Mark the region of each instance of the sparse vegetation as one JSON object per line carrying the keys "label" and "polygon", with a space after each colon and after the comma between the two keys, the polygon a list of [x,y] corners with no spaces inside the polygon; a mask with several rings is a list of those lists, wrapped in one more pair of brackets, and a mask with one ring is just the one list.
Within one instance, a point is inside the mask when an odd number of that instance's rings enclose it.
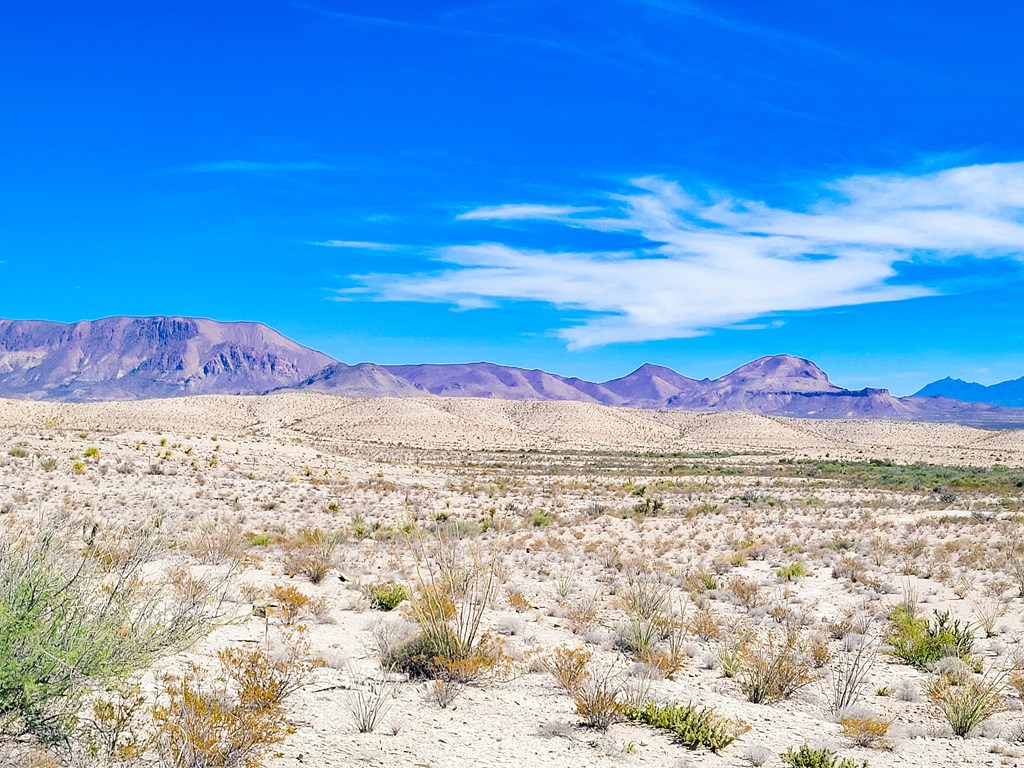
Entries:
{"label": "sparse vegetation", "polygon": [[[821,748],[821,734],[850,749],[901,749],[925,733],[984,737],[941,742],[942,760],[965,765],[1019,752],[1017,698],[1024,684],[1015,655],[1024,629],[1019,609],[1024,449],[1015,436],[987,432],[985,445],[930,445],[930,455],[981,462],[995,455],[1013,466],[965,468],[902,464],[882,455],[909,456],[890,427],[823,422],[805,425],[820,449],[701,450],[716,416],[665,412],[636,428],[630,412],[616,412],[617,441],[663,440],[664,450],[568,450],[564,433],[552,441],[520,431],[516,447],[485,447],[508,436],[483,435],[479,451],[449,446],[447,433],[411,439],[408,425],[395,423],[386,440],[366,438],[383,406],[347,432],[331,426],[363,407],[358,401],[302,418],[273,400],[225,405],[225,434],[126,431],[123,404],[112,427],[97,405],[86,438],[77,428],[9,429],[0,462],[0,521],[34,587],[8,590],[19,598],[42,591],[44,608],[24,621],[0,617],[11,650],[0,648],[0,693],[31,716],[10,710],[0,762],[43,768],[97,768],[260,765],[275,755],[325,761],[333,750],[357,749],[371,731],[374,743],[426,717],[439,738],[468,745],[495,727],[496,700],[549,741],[550,762],[563,765],[619,759],[672,763],[668,738],[641,738],[643,724],[660,729],[685,748],[734,753],[733,763],[848,768],[864,765]],[[125,664],[107,662],[149,636],[146,620],[177,604],[194,607],[206,628],[227,610],[235,622],[186,654],[152,665],[192,641],[159,644]],[[79,567],[93,594],[88,610],[131,593],[134,607],[113,606],[120,618],[56,632],[40,618],[69,615],[79,592],[57,598],[57,573],[69,581]],[[24,554],[42,511],[52,516],[60,569]],[[102,639],[103,652],[78,654],[70,688],[55,689],[63,667],[46,655]],[[803,438],[794,424],[743,415],[729,429],[756,428]],[[272,684],[288,666],[283,636],[306,646],[283,687]],[[311,728],[320,706],[342,712],[343,728]],[[795,746],[780,758],[777,724],[785,720]],[[684,454],[673,450],[677,432],[696,444]],[[36,674],[47,678],[28,687],[2,683]],[[796,693],[800,717],[780,720]],[[158,412],[185,413],[193,405],[168,403]],[[743,719],[757,724],[737,749]],[[227,591],[224,579],[241,571],[245,575]],[[519,404],[514,418],[529,416],[532,404]],[[490,403],[458,404],[472,414]],[[538,436],[554,428],[534,421]]]}
{"label": "sparse vegetation", "polygon": [[825,748],[812,748],[805,744],[795,750],[791,748],[780,756],[783,763],[791,768],[868,768],[867,760],[857,763],[851,759],[838,757],[834,752]]}
{"label": "sparse vegetation", "polygon": [[651,700],[641,706],[627,708],[624,713],[628,719],[670,731],[677,742],[691,749],[702,747],[716,753],[726,748],[740,735],[750,729],[744,724],[735,722],[723,717],[710,709],[697,707],[691,704],[674,704],[658,705]]}

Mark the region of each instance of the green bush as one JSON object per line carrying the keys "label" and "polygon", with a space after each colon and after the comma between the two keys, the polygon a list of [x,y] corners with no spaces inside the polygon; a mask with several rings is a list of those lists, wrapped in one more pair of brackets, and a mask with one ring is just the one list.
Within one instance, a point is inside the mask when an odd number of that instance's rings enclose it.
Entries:
{"label": "green bush", "polygon": [[792,581],[805,576],[809,573],[801,561],[796,561],[779,568],[776,572],[777,576],[788,581]]}
{"label": "green bush", "polygon": [[716,753],[727,747],[740,735],[749,729],[743,724],[735,722],[721,716],[711,709],[673,703],[661,706],[649,700],[645,705],[626,709],[624,714],[627,719],[670,731],[679,743],[691,749],[704,747]]}
{"label": "green bush", "polygon": [[541,509],[537,509],[532,513],[530,522],[533,527],[546,527],[554,523],[554,518],[547,512]]}
{"label": "green bush", "polygon": [[75,549],[64,543],[74,539],[73,533],[57,530],[29,543],[0,541],[0,744],[28,737],[49,745],[65,742],[73,732],[84,701],[93,692],[115,684],[151,664],[159,656],[185,648],[209,630],[219,613],[223,592],[178,571],[162,582],[145,579],[143,570],[155,548],[146,538],[125,542],[116,559]]}
{"label": "green bush", "polygon": [[409,599],[410,595],[405,586],[395,583],[385,583],[368,586],[367,592],[371,607],[377,610],[386,611],[391,611],[405,600]]}
{"label": "green bush", "polygon": [[974,634],[971,626],[958,620],[951,620],[949,612],[935,611],[932,621],[899,605],[891,616],[891,629],[887,639],[891,647],[891,654],[907,664],[923,670],[932,664],[946,657],[955,657],[974,665],[975,661],[973,657]]}
{"label": "green bush", "polygon": [[825,748],[812,748],[805,744],[797,750],[789,749],[780,755],[783,763],[791,768],[868,768],[868,761],[863,761],[859,764],[850,759],[837,757],[835,753]]}

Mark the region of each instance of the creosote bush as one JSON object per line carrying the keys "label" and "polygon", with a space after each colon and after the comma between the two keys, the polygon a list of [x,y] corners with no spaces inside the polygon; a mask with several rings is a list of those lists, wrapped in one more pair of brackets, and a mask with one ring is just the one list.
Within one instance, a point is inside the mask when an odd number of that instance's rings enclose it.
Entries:
{"label": "creosote bush", "polygon": [[891,616],[891,630],[887,638],[893,655],[905,663],[923,670],[946,657],[955,657],[973,664],[974,633],[970,625],[957,620],[951,620],[949,612],[935,611],[932,620],[917,614],[911,607],[897,606]]}
{"label": "creosote bush", "polygon": [[172,577],[161,580],[145,578],[143,567],[162,547],[149,531],[123,541],[121,556],[109,564],[72,545],[75,535],[58,527],[30,543],[0,541],[0,740],[8,742],[28,737],[47,746],[68,743],[77,729],[84,702],[92,692],[114,686],[148,666],[159,657],[182,650],[207,633],[223,613],[224,581],[208,582],[189,576],[189,584],[175,585]]}
{"label": "creosote bush", "polygon": [[673,703],[658,706],[654,701],[649,701],[640,706],[627,708],[624,713],[627,719],[670,731],[677,742],[691,749],[702,747],[716,753],[730,745],[736,738],[750,729],[745,724],[733,721],[723,717],[711,709]]}

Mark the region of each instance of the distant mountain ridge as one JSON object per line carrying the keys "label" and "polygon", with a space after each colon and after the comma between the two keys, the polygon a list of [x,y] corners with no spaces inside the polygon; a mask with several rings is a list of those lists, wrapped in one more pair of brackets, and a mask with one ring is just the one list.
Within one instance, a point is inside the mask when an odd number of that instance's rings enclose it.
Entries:
{"label": "distant mountain ridge", "polygon": [[[877,418],[956,422],[979,425],[1024,426],[1024,411],[934,394],[897,398],[884,389],[847,390],[832,383],[823,370],[809,360],[789,355],[764,356],[716,379],[692,379],[666,367],[647,363],[625,376],[600,383],[545,372],[484,362],[457,364],[378,365],[366,362],[351,366],[303,346],[260,323],[229,323],[186,317],[111,318],[67,324],[44,321],[0,320],[0,397],[68,401],[125,400],[205,394],[260,394],[283,391],[310,391],[362,397],[476,397],[512,400],[569,400],[633,408],[755,412],[770,415],[810,418]],[[981,385],[943,380],[973,396]]]}
{"label": "distant mountain ridge", "polygon": [[981,403],[1010,408],[1024,408],[1024,378],[1005,381],[988,386],[953,378],[948,377],[927,385],[914,395],[917,397],[944,397],[974,403]]}

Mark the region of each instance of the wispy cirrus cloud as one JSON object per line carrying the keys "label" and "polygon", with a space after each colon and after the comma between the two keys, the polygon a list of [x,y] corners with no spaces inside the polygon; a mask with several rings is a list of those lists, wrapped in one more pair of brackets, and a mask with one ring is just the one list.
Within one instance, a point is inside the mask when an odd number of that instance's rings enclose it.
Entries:
{"label": "wispy cirrus cloud", "polygon": [[342,240],[329,240],[311,243],[314,245],[324,247],[362,250],[393,251],[403,248],[401,245],[391,243],[368,241]]}
{"label": "wispy cirrus cloud", "polygon": [[899,266],[918,262],[937,266],[953,258],[1021,257],[1024,252],[1024,162],[967,166],[918,175],[884,174],[853,176],[818,185],[818,202],[806,208],[777,207],[720,192],[691,194],[676,182],[658,177],[634,178],[625,190],[607,195],[604,208],[518,204],[478,208],[457,218],[474,221],[539,220],[616,236],[638,236],[641,246],[627,250],[552,251],[498,243],[450,245],[431,251],[438,269],[411,274],[352,275],[356,292],[384,301],[448,303],[462,309],[498,306],[507,301],[538,301],[585,316],[583,322],[557,330],[572,349],[612,343],[689,337],[726,327],[743,328],[776,314],[909,299],[937,293],[935,284],[901,282]]}
{"label": "wispy cirrus cloud", "polygon": [[562,205],[518,204],[506,204],[502,205],[480,207],[458,215],[456,220],[481,220],[500,221],[523,220],[560,220],[575,214],[597,212],[599,208]]}
{"label": "wispy cirrus cloud", "polygon": [[315,161],[257,161],[235,159],[195,163],[181,167],[178,171],[188,173],[253,172],[273,173],[278,172],[301,171],[323,171],[336,169],[332,164]]}

